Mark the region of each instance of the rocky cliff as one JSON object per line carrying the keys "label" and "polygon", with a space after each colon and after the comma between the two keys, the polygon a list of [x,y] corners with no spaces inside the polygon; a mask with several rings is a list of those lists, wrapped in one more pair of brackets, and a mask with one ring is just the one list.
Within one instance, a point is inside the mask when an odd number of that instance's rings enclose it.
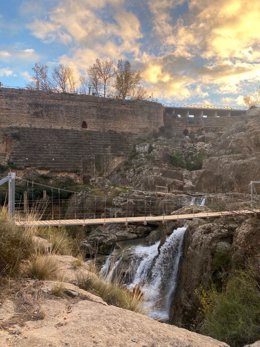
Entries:
{"label": "rocky cliff", "polygon": [[231,218],[222,218],[218,220],[204,221],[202,220],[190,221],[184,244],[184,249],[182,261],[179,271],[179,279],[172,309],[172,321],[179,326],[185,326],[191,328],[195,328],[199,326],[200,315],[199,308],[200,306],[199,297],[201,289],[206,289],[213,285],[221,291],[226,283],[227,278],[232,271],[240,269],[251,271],[254,276],[259,280],[260,266],[260,222],[259,217],[253,217],[248,219],[243,217],[233,217]]}

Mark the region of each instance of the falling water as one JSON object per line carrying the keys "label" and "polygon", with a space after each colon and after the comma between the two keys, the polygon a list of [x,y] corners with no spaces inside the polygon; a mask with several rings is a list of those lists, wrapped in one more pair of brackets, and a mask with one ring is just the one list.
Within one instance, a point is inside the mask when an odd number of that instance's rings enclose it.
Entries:
{"label": "falling water", "polygon": [[190,206],[191,206],[195,205],[196,197],[192,197],[190,202]]}
{"label": "falling water", "polygon": [[198,205],[202,207],[205,206],[206,200],[206,199],[204,196],[201,200],[200,205]]}
{"label": "falling water", "polygon": [[[163,321],[167,321],[169,318],[169,313],[171,302],[177,283],[177,278],[180,258],[182,254],[182,245],[186,227],[176,228],[166,240],[164,244],[160,247],[160,241],[150,246],[140,246],[131,247],[131,261],[128,263],[132,270],[133,275],[130,283],[125,283],[130,290],[136,287],[142,290],[144,302],[144,308],[148,315],[156,319]],[[117,260],[112,262],[112,256],[110,255],[101,270],[101,274],[109,281],[113,280],[113,275],[120,266],[120,263],[124,256],[122,256]]]}
{"label": "falling water", "polygon": [[202,207],[205,206],[206,201],[206,197],[192,197],[190,202],[190,206],[194,206],[194,205]]}

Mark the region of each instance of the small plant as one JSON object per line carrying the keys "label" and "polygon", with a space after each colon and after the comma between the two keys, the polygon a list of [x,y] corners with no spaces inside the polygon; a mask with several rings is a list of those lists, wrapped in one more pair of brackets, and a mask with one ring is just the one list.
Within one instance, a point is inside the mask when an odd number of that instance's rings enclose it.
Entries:
{"label": "small plant", "polygon": [[48,256],[40,255],[38,256],[37,256],[29,262],[29,264],[27,268],[27,275],[32,278],[34,279],[45,280],[53,280],[58,278],[58,266],[56,261],[52,256]]}
{"label": "small plant", "polygon": [[58,297],[63,297],[65,293],[65,289],[63,283],[61,282],[59,283],[56,284],[56,286],[55,284],[51,290],[51,294]]}

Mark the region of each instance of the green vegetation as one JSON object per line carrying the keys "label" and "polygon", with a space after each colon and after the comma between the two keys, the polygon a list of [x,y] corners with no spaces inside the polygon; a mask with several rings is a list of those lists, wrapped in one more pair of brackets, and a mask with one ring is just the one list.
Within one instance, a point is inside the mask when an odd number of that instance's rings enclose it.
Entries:
{"label": "green vegetation", "polygon": [[190,152],[184,153],[177,151],[175,151],[171,156],[170,154],[169,160],[172,165],[176,167],[184,168],[190,171],[203,169],[202,168],[203,160],[205,158],[205,154],[202,152],[194,152],[196,153]]}
{"label": "green vegetation", "polygon": [[200,295],[200,299],[204,315],[204,319],[200,331],[201,333],[209,335],[215,338],[226,342],[233,347],[239,347],[260,339],[260,295],[259,286],[256,280],[249,273],[240,271],[235,273],[228,278],[226,286],[222,292],[218,292],[214,287],[207,291],[202,291]]}
{"label": "green vegetation", "polygon": [[112,283],[108,283],[94,274],[90,274],[89,276],[82,276],[78,278],[78,286],[83,289],[91,292],[96,295],[101,297],[104,301],[111,305],[112,305],[137,312],[141,312],[140,303],[141,305],[141,296],[133,293],[124,288],[121,288],[118,284]]}

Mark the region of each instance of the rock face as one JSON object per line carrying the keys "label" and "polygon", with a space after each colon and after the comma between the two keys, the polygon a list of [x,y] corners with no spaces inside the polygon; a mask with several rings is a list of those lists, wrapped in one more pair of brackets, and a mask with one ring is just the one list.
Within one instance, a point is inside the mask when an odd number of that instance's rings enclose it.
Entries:
{"label": "rock face", "polygon": [[113,183],[117,183],[129,185],[139,189],[148,190],[153,190],[180,191],[188,193],[195,192],[211,193],[232,192],[248,193],[248,185],[251,180],[258,180],[260,175],[260,110],[257,115],[250,115],[242,121],[237,123],[224,131],[204,134],[197,131],[186,136],[179,134],[172,138],[160,137],[156,139],[151,139],[135,147],[136,151],[132,155],[121,167],[112,174],[110,178]]}
{"label": "rock face", "polygon": [[111,224],[106,226],[100,226],[92,231],[86,240],[82,242],[81,246],[86,256],[92,256],[98,253],[98,254],[109,255],[112,251],[118,242],[125,241],[129,241],[141,238],[147,236],[151,232],[152,228],[148,226],[130,225],[127,226],[118,224]]}
{"label": "rock face", "polygon": [[211,222],[199,220],[189,222],[189,226],[184,243],[184,249],[182,263],[179,272],[179,278],[178,285],[172,309],[172,322],[180,326],[192,328],[196,328],[198,322],[199,312],[198,313],[199,301],[197,291],[203,288],[207,288],[213,280],[215,285],[221,288],[228,274],[232,269],[239,268],[250,269],[259,279],[260,267],[260,223],[258,217],[253,217],[249,219],[242,217],[235,217],[231,218],[223,218]]}
{"label": "rock face", "polygon": [[209,157],[203,164],[203,169],[201,173],[197,178],[197,182],[195,184],[197,190],[207,192],[225,192],[229,191],[238,192],[248,192],[248,185],[251,180],[258,180],[260,176],[260,111],[257,117],[249,117],[247,121],[236,124],[229,130],[223,133],[221,137],[212,142],[212,149]]}
{"label": "rock face", "polygon": [[[10,314],[1,318],[1,324],[0,345],[11,347],[44,347],[48,346],[59,347],[110,347],[128,347],[132,346],[145,347],[226,347],[226,344],[205,336],[172,326],[160,323],[142,315],[108,305],[100,299],[70,284],[63,283],[63,297],[58,298],[52,294],[53,287],[57,286],[57,282],[35,282],[31,281],[23,285],[23,298],[27,300],[29,306],[37,303],[39,315],[28,317],[15,313],[10,309]],[[2,305],[8,307],[12,307],[10,300]]]}

